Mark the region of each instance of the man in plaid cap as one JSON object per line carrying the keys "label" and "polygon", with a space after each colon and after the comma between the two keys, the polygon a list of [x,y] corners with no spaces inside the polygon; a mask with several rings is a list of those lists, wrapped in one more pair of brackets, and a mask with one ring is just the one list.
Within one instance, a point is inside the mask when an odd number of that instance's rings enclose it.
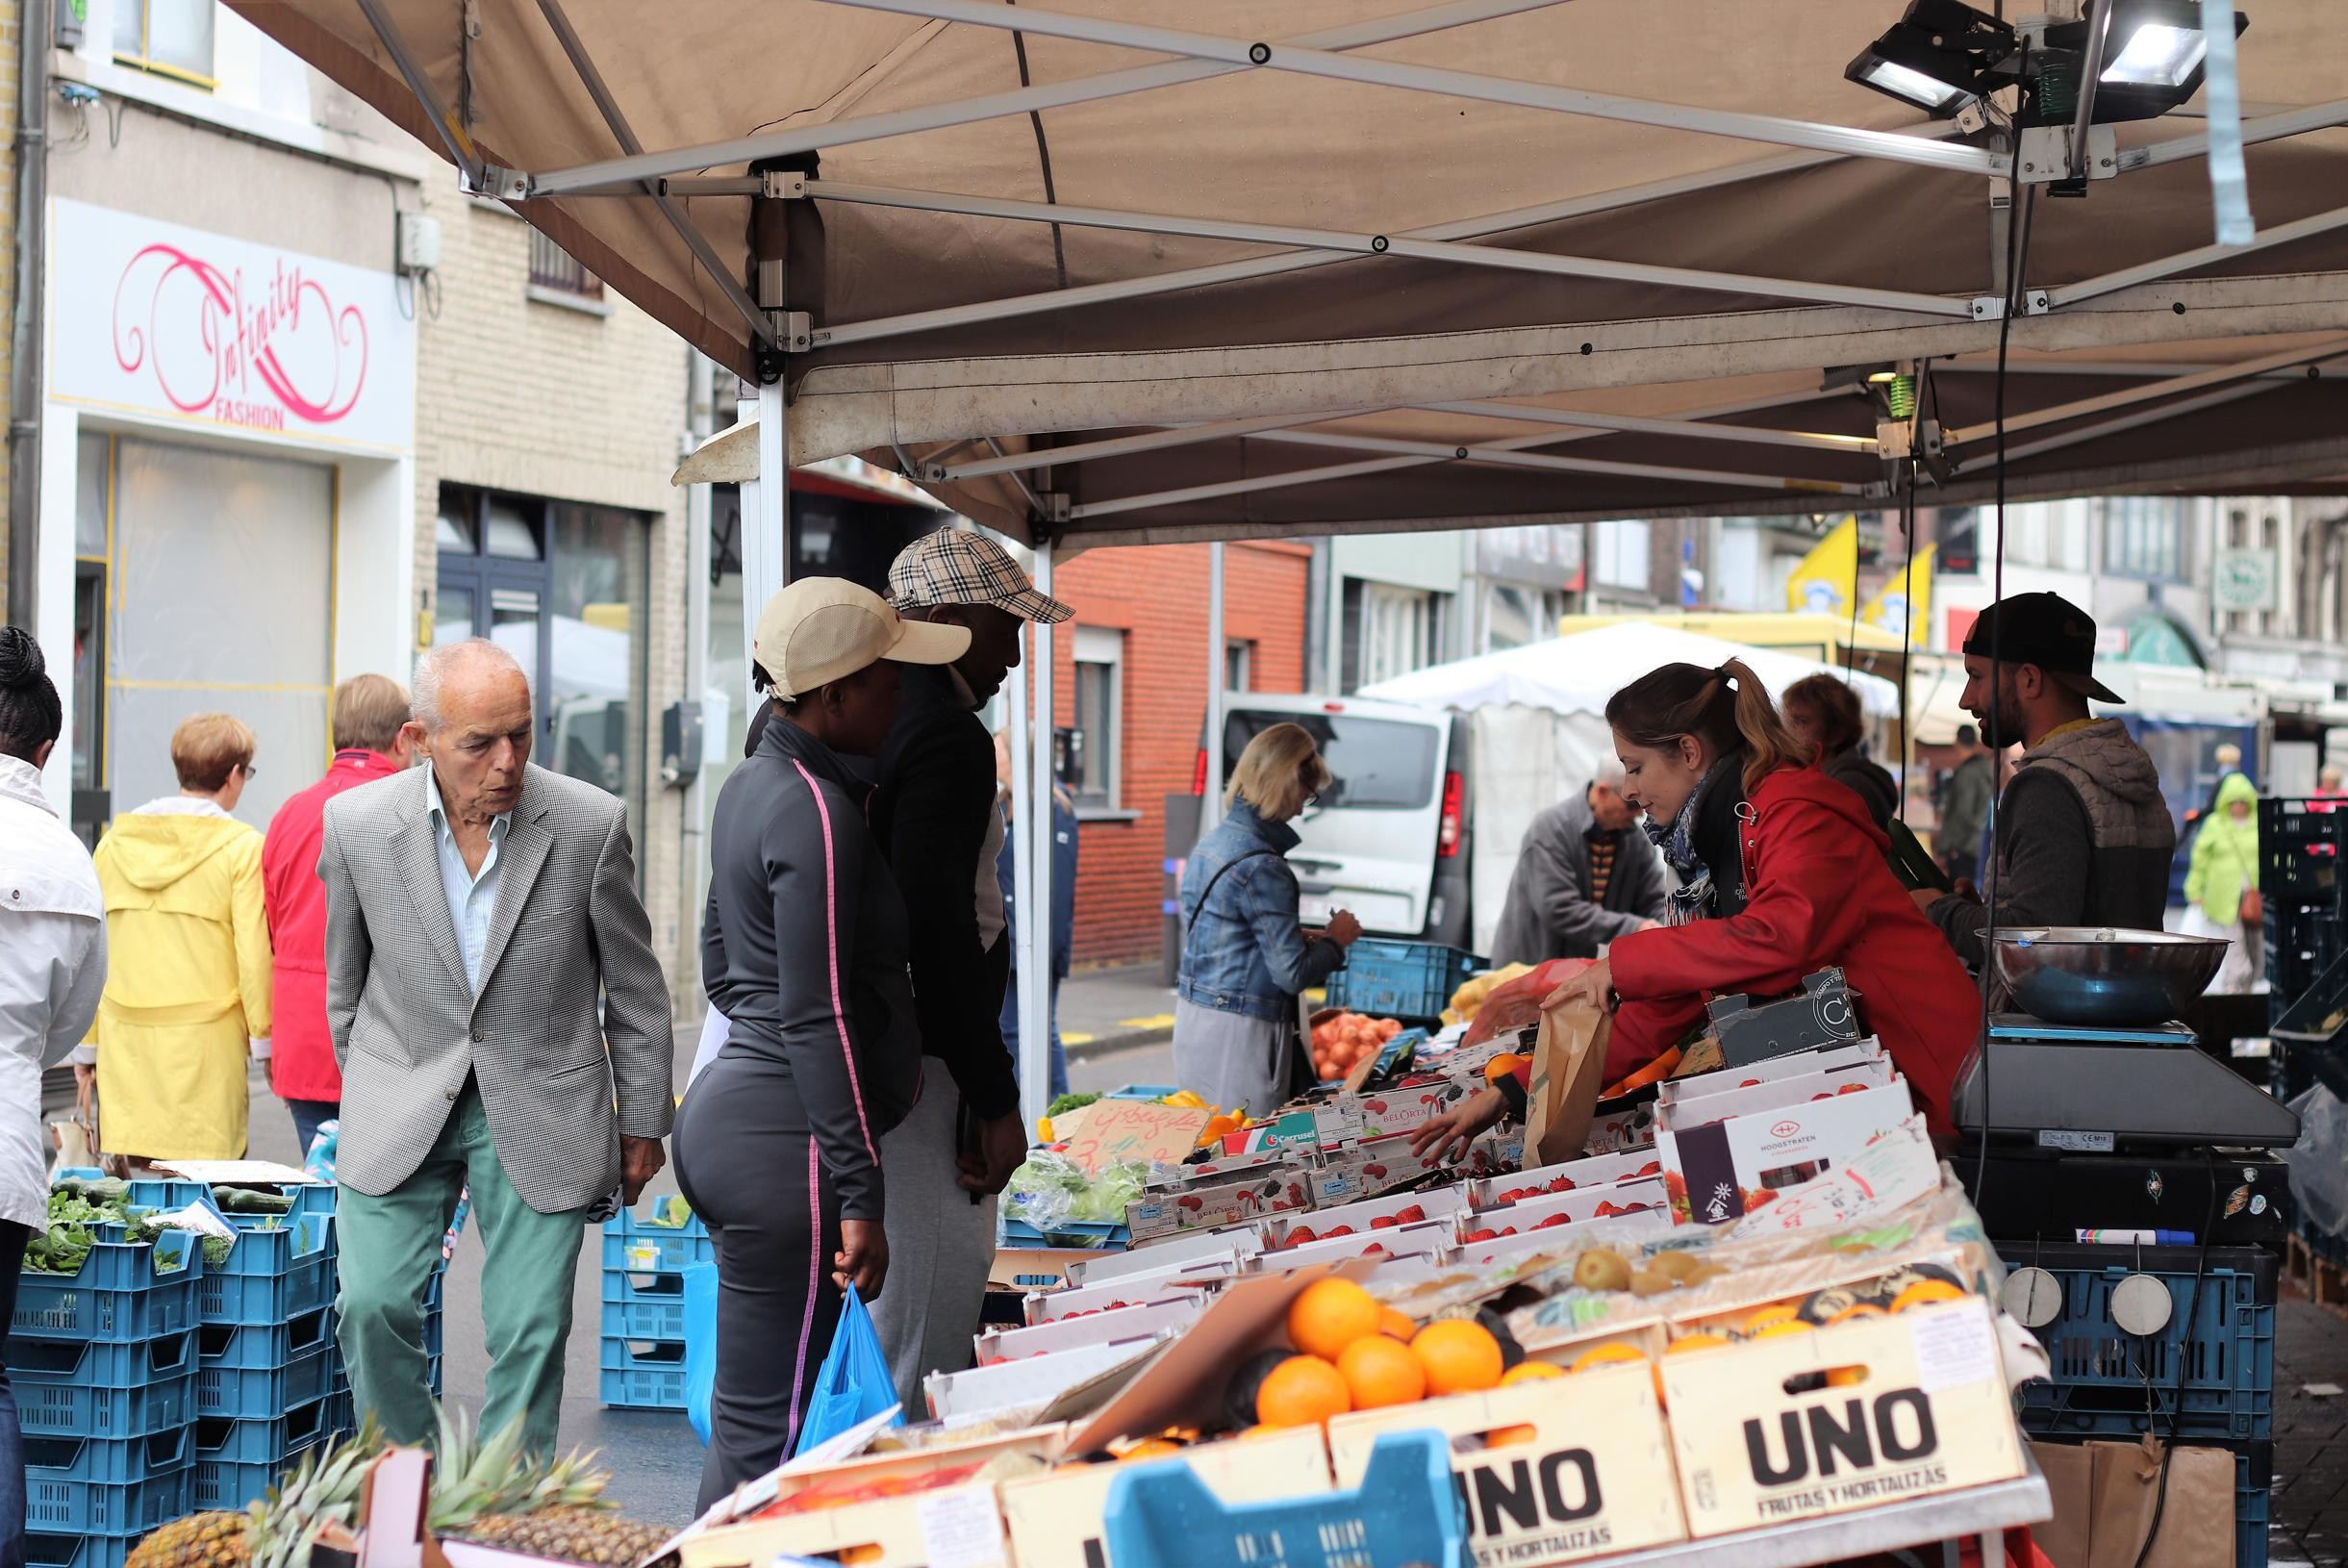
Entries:
{"label": "man in plaid cap", "polygon": [[892,1197],[887,1223],[891,1278],[872,1311],[903,1403],[918,1413],[927,1375],[969,1366],[995,1249],[997,1197],[1026,1154],[1015,1064],[997,1022],[1011,956],[996,862],[1004,836],[991,735],[978,714],[1021,662],[1023,623],[1066,621],[1073,610],[1040,592],[1001,545],[977,531],[948,527],[908,545],[891,568],[887,594],[901,618],[951,623],[971,631],[969,650],[950,665],[904,670],[898,716],[882,754],[871,825],[888,853],[908,912],[916,1005],[925,1060],[924,1090],[913,1112],[881,1144]]}

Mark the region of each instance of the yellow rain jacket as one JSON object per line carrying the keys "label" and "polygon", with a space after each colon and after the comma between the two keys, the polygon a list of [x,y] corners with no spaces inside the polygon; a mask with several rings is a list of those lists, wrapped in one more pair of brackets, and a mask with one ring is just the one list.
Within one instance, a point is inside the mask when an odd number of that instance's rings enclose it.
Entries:
{"label": "yellow rain jacket", "polygon": [[247,1039],[266,1039],[271,1027],[272,957],[264,910],[261,832],[214,809],[185,809],[174,798],[115,820],[92,856],[106,901],[110,963],[93,1039],[97,1049],[100,1139],[105,1151],[153,1159],[234,1159],[247,1151]]}

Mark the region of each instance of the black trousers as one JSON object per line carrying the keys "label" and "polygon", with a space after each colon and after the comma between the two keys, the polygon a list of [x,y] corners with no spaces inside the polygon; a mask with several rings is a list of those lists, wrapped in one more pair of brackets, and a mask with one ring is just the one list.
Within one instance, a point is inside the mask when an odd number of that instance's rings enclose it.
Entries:
{"label": "black trousers", "polygon": [[719,1277],[718,1359],[711,1412],[711,1437],[696,1511],[703,1511],[743,1483],[770,1472],[791,1455],[820,1366],[829,1351],[844,1298],[832,1279],[832,1259],[842,1246],[839,1205],[788,1070],[754,1056],[722,1053],[694,1081],[677,1114],[673,1144],[680,1189],[712,1234]]}

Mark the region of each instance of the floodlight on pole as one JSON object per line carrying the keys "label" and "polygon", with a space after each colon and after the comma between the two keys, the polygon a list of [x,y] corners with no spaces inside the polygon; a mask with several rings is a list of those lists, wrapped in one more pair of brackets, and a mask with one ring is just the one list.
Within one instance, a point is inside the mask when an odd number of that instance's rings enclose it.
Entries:
{"label": "floodlight on pole", "polygon": [[[2096,80],[2093,118],[2099,124],[2157,117],[2186,103],[2201,89],[2209,44],[2203,27],[2198,0],[2112,0]],[[2085,53],[2088,40],[2084,21],[2048,27],[2044,40],[2049,51]],[[2233,15],[2236,37],[2248,29],[2247,15],[2236,11]]]}
{"label": "floodlight on pole", "polygon": [[1903,17],[1846,66],[1845,78],[1945,118],[1953,118],[1984,94],[1984,75],[2014,52],[2017,40],[2013,29],[1996,17],[1955,0],[1912,0]]}

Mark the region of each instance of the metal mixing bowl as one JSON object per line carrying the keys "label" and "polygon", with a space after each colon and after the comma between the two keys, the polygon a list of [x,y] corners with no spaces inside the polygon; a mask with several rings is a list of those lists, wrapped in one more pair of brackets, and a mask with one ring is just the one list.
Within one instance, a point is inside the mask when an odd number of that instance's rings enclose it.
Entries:
{"label": "metal mixing bowl", "polygon": [[2090,927],[2028,927],[1998,931],[1995,955],[1998,974],[2023,1011],[2049,1023],[2090,1025],[2133,1025],[2169,1022],[2203,992],[2223,962],[2230,944],[2225,940],[2159,931]]}

